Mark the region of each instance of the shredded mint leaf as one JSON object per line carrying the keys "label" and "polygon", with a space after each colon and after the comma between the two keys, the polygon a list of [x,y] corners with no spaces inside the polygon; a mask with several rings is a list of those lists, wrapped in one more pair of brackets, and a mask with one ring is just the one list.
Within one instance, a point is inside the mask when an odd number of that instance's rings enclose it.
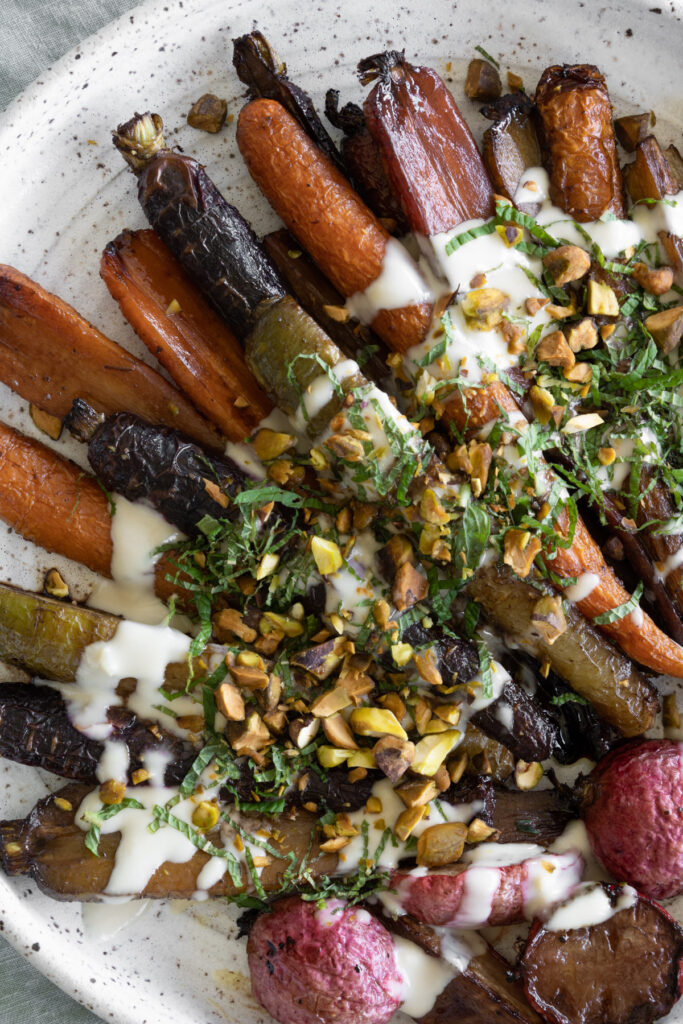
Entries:
{"label": "shredded mint leaf", "polygon": [[479,655],[482,696],[486,699],[490,699],[493,695],[493,685],[491,663],[489,652],[484,642],[477,638],[475,641]]}
{"label": "shredded mint leaf", "polygon": [[615,608],[609,610],[594,618],[593,622],[598,625],[604,625],[613,623],[620,620],[633,612],[638,605],[644,589],[644,585],[641,580],[638,584],[633,594],[627,602]]}
{"label": "shredded mint leaf", "polygon": [[492,220],[462,233],[450,239],[445,247],[445,255],[450,255],[463,245],[479,237],[494,233],[496,229],[496,223]]}
{"label": "shredded mint leaf", "polygon": [[121,811],[128,808],[143,809],[143,804],[133,798],[124,798],[120,803],[107,805],[96,812],[85,814],[84,819],[91,824],[86,836],[85,841],[86,849],[99,858],[99,843],[101,835],[101,823],[114,817]]}

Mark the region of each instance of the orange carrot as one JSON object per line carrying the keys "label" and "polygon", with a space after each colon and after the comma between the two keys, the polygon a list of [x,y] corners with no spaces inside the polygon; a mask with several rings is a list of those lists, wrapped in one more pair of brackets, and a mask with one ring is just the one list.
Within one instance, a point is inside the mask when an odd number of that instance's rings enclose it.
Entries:
{"label": "orange carrot", "polygon": [[111,576],[112,541],[110,512],[106,496],[93,477],[40,442],[29,438],[0,422],[0,518],[13,527],[18,534],[50,551],[66,556],[105,576]]}
{"label": "orange carrot", "polygon": [[152,422],[162,423],[185,433],[200,443],[215,449],[223,446],[218,431],[199,414],[185,396],[155,371],[99,332],[72,307],[12,267],[0,265],[0,380],[30,402],[61,419],[67,415],[75,398],[80,397],[105,414],[122,411],[132,412]]}
{"label": "orange carrot", "polygon": [[242,346],[220,316],[209,305],[182,268],[152,230],[125,231],[106,246],[101,260],[100,273],[110,292],[141,339],[182,391],[207,418],[230,440],[243,441],[272,409],[272,403],[254,379],[245,362]]}

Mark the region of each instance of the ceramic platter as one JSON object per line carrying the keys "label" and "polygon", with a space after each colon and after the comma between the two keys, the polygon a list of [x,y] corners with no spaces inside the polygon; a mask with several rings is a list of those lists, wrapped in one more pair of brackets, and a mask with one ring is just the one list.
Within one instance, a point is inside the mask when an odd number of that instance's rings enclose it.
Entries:
{"label": "ceramic platter", "polygon": [[[145,359],[149,359],[98,277],[99,256],[105,244],[125,227],[143,227],[132,177],[110,143],[111,129],[139,109],[162,112],[171,142],[200,157],[220,187],[262,233],[276,222],[245,172],[234,142],[234,122],[215,137],[188,128],[184,119],[192,102],[208,90],[228,100],[230,114],[237,115],[242,90],[231,64],[231,38],[259,26],[287,61],[291,75],[319,102],[330,85],[342,89],[343,100],[362,98],[353,72],[358,58],[388,48],[405,49],[410,59],[434,66],[449,82],[475,134],[482,132],[485,121],[463,98],[464,71],[478,44],[521,76],[530,91],[547,63],[592,62],[603,70],[619,113],[655,109],[660,142],[681,144],[683,105],[678,76],[683,30],[683,0],[622,0],[591,5],[580,0],[490,0],[433,0],[408,6],[390,0],[327,2],[220,0],[151,0],[81,44],[27,89],[0,118],[0,262],[12,264],[69,302],[107,334]],[[6,936],[50,978],[105,1019],[125,1024],[256,1023],[268,1020],[250,995],[243,944],[236,939],[235,915],[225,905],[160,903],[149,907],[114,937],[98,938],[84,927],[80,906],[55,902],[41,895],[29,880],[0,878],[0,923]],[[48,555],[0,529],[0,579],[37,587],[46,568],[56,565],[79,597],[86,595],[93,578],[66,560]],[[0,818],[20,817],[58,780],[37,771],[3,762],[0,768]],[[35,436],[25,405],[0,387],[1,416]],[[73,441],[56,445],[72,458],[83,459]],[[669,1020],[683,1021],[680,1008]]]}

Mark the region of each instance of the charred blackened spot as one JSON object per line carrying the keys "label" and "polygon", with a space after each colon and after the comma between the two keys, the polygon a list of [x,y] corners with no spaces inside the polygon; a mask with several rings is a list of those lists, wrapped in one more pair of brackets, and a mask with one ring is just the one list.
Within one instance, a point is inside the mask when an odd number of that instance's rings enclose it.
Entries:
{"label": "charred blackened spot", "polygon": [[274,975],[274,971],[275,971],[273,963],[268,959],[266,959],[266,965],[269,975]]}
{"label": "charred blackened spot", "polygon": [[273,942],[267,939],[267,947],[269,956],[275,956],[277,953],[277,948]]}
{"label": "charred blackened spot", "polygon": [[296,941],[291,935],[287,935],[285,944],[288,951],[292,950],[296,945]]}
{"label": "charred blackened spot", "polygon": [[355,972],[360,974],[361,972],[361,968],[359,964],[355,964],[357,965],[354,965],[354,970]]}

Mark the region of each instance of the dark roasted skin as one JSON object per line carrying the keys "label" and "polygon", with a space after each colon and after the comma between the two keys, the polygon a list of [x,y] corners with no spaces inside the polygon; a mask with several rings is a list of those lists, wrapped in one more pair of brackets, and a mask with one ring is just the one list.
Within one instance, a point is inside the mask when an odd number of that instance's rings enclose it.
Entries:
{"label": "dark roasted skin", "polygon": [[[631,908],[621,910],[602,924],[562,931],[549,931],[539,921],[533,926],[521,959],[520,968],[528,998],[550,1024],[650,1024],[669,1013],[680,994],[680,975],[683,957],[683,932],[678,924],[655,903],[639,895]],[[620,886],[606,884],[605,888],[614,902],[622,891]]]}
{"label": "dark roasted skin", "polygon": [[[123,231],[105,247],[100,264],[100,274],[124,315],[149,350],[159,361],[177,385],[221,432],[226,437],[235,442],[243,441],[272,410],[272,406],[247,369],[242,346],[222,318],[209,304],[153,230]],[[178,308],[173,312],[174,299]]]}
{"label": "dark roasted skin", "polygon": [[[490,737],[509,749],[515,758],[528,761],[543,760],[549,756],[554,745],[556,729],[552,716],[548,714],[539,702],[522,689],[514,680],[510,679],[505,685],[502,694],[491,704],[471,717],[472,724]],[[460,683],[468,683],[479,672],[479,660],[476,648],[472,643],[450,636],[441,630],[433,628],[427,629],[419,621],[405,629],[402,635],[403,639],[417,649],[429,645],[434,652],[437,666],[445,683],[455,678]],[[503,724],[507,717],[500,714],[501,709],[509,709],[512,715],[512,729]]]}
{"label": "dark roasted skin", "polygon": [[[541,1019],[526,1001],[521,984],[515,980],[509,964],[489,945],[486,950],[472,959],[463,972],[458,974],[443,990],[428,1013],[417,1020],[416,1024],[519,1024],[541,1024]],[[393,918],[374,907],[370,909],[390,931],[416,944],[430,956],[439,957],[441,953],[441,938],[433,928],[418,921],[408,914]]]}
{"label": "dark roasted skin", "polygon": [[537,86],[535,98],[539,124],[541,148],[550,180],[550,197],[553,203],[579,222],[596,221],[604,213],[611,213],[620,219],[625,216],[624,192],[612,123],[612,108],[603,74],[593,65],[554,65],[545,70]]}
{"label": "dark roasted skin", "polygon": [[[153,504],[169,522],[188,533],[195,532],[199,521],[205,516],[234,518],[238,513],[238,508],[229,501],[243,489],[247,478],[229,457],[210,456],[187,438],[168,428],[154,426],[130,414],[122,413],[104,419],[88,437],[88,458],[93,471],[106,489],[122,495],[132,502],[145,499]],[[74,415],[68,422],[81,439],[86,439],[77,427],[88,415],[82,403],[75,403]]]}
{"label": "dark roasted skin", "polygon": [[399,235],[408,233],[409,228],[399,201],[390,184],[380,150],[367,128],[362,109],[352,102],[339,109],[339,90],[329,89],[326,94],[325,113],[329,121],[344,134],[341,145],[341,151],[349,178],[370,209],[383,221],[388,230]]}
{"label": "dark roasted skin", "polygon": [[491,182],[475,142],[448,89],[433,69],[412,66],[397,52],[390,51],[364,59],[358,65],[363,84],[378,80],[363,105],[367,127],[381,151],[390,182],[401,202],[411,229],[426,236],[449,230],[465,220],[493,215],[494,206]]}
{"label": "dark roasted skin", "polygon": [[495,841],[502,843],[531,842],[547,847],[561,835],[569,821],[576,818],[578,812],[576,800],[569,793],[559,789],[534,790],[526,792],[516,789],[508,789],[485,776],[466,776],[442,794],[440,799],[453,804],[459,804],[480,801],[483,806],[478,815],[499,833]]}
{"label": "dark roasted skin", "polygon": [[256,322],[264,308],[286,294],[284,285],[260,246],[253,231],[234,207],[227,203],[197,160],[166,148],[163,136],[163,123],[158,114],[137,115],[114,133],[114,143],[138,177],[138,198],[150,223],[173,254],[239,336],[244,337]]}
{"label": "dark roasted skin", "polygon": [[[82,801],[92,788],[86,784],[73,783],[41,800],[24,820],[0,821],[0,864],[8,875],[30,875],[42,890],[57,899],[90,901],[102,899],[113,868],[120,835],[116,833],[101,836],[98,858],[85,847],[85,833],[75,822],[75,816]],[[142,892],[125,894],[135,898],[191,898],[196,890],[199,873],[209,859],[207,854],[198,851],[188,862],[178,864],[166,862],[154,874]],[[315,875],[334,872],[337,857],[327,854],[319,857],[316,842],[311,848],[311,834],[315,824],[315,816],[302,812],[279,819],[278,829],[283,857],[291,850],[299,861],[310,851],[310,872]],[[273,859],[259,877],[266,891],[277,890],[288,861]],[[209,890],[211,896],[233,895],[243,890],[234,885],[227,874]],[[259,819],[243,822],[244,828],[253,833],[260,825]],[[209,838],[220,846],[220,838],[209,832]]]}
{"label": "dark roasted skin", "polygon": [[[90,738],[72,725],[63,698],[57,689],[42,685],[21,683],[1,683],[0,688],[0,755],[12,761],[48,770],[64,778],[97,785],[97,764],[104,750],[103,744]],[[165,770],[164,785],[179,785],[197,755],[191,746],[169,733],[163,733],[156,725],[153,730],[124,707],[111,707],[108,712],[113,738],[126,744],[130,755],[129,778],[135,770],[143,767],[142,755],[149,750],[162,749],[169,754],[170,760]]]}

